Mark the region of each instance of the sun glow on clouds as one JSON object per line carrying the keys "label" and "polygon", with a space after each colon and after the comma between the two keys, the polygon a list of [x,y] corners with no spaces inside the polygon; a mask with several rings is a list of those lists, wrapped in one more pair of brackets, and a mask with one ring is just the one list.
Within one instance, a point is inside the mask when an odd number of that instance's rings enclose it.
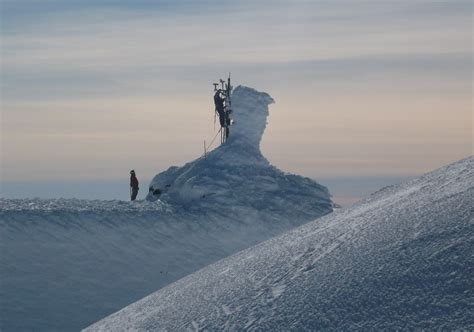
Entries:
{"label": "sun glow on clouds", "polygon": [[471,22],[469,2],[402,1],[280,2],[231,2],[222,3],[170,2],[118,2],[114,5],[107,2],[6,1],[2,15],[3,106],[3,175],[11,179],[86,178],[120,177],[131,161],[149,177],[160,170],[198,156],[201,152],[203,139],[213,137],[212,81],[232,70],[236,82],[269,92],[275,99],[263,145],[264,152],[272,162],[285,169],[310,176],[377,175],[407,175],[421,173],[471,153],[472,111],[471,84]]}

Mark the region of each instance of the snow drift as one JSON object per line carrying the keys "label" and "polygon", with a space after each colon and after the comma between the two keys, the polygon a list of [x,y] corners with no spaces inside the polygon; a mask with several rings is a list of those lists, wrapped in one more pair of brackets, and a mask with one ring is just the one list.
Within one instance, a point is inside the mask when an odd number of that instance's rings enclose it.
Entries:
{"label": "snow drift", "polygon": [[231,135],[227,143],[209,153],[205,159],[201,158],[182,167],[175,167],[157,176],[152,184],[172,184],[158,201],[123,202],[119,201],[55,200],[28,199],[24,200],[0,200],[0,331],[62,331],[79,330],[160,288],[222,258],[330,212],[331,202],[326,188],[307,178],[285,174],[270,165],[260,152],[259,146],[268,114],[268,103],[273,101],[268,95],[248,88],[240,87],[235,90],[233,101],[236,124],[231,128]]}
{"label": "snow drift", "polygon": [[474,226],[472,218],[472,205],[474,174],[474,158],[470,157],[400,185],[384,188],[351,208],[336,212],[220,261],[174,283],[91,326],[85,331],[156,330],[292,330],[296,331],[321,329],[342,330],[384,330],[415,329],[474,330],[473,304],[474,276],[473,254],[474,240]]}

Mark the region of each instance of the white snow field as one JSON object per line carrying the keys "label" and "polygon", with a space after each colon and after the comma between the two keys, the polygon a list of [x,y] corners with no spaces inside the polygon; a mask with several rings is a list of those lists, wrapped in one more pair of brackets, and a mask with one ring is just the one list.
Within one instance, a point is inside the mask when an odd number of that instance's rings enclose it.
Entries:
{"label": "white snow field", "polygon": [[0,331],[77,331],[139,299],[211,263],[332,211],[330,197],[326,188],[307,178],[283,173],[269,164],[260,152],[259,143],[265,127],[269,103],[273,101],[268,95],[248,88],[238,87],[234,93],[234,117],[237,123],[231,129],[231,137],[226,144],[209,153],[206,159],[201,158],[180,168],[175,167],[157,176],[156,181],[167,178],[170,185],[160,201],[151,195],[150,200],[133,202],[65,199],[48,200],[34,199],[14,200],[0,199]]}
{"label": "white snow field", "polygon": [[386,187],[352,207],[338,211],[219,261],[156,292],[89,327],[85,331],[161,330],[174,331],[198,330],[221,331],[257,330],[262,331],[351,330],[474,330],[474,224],[472,216],[473,209],[474,158],[470,157],[400,185]]}

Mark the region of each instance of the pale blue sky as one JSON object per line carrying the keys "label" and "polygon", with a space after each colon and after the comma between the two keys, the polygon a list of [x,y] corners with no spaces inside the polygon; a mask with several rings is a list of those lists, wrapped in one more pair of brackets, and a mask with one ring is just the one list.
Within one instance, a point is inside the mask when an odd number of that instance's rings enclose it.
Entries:
{"label": "pale blue sky", "polygon": [[235,82],[270,93],[277,102],[271,106],[268,128],[262,143],[263,153],[279,168],[318,179],[383,177],[390,178],[413,176],[472,154],[472,1],[464,1],[95,1],[3,0],[2,8],[2,181],[44,182],[115,181],[127,176],[129,168],[134,168],[146,179],[172,165],[179,165],[200,155],[203,140],[213,136],[212,82],[231,71]]}

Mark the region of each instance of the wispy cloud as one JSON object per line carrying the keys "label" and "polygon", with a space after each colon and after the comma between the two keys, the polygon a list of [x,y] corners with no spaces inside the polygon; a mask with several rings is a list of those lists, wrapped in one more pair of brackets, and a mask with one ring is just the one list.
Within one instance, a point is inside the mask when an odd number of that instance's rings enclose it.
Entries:
{"label": "wispy cloud", "polygon": [[[121,154],[135,155],[133,144],[122,144],[120,149],[109,143],[124,136],[133,138],[147,150],[156,148],[145,137],[154,134],[153,140],[165,139],[179,143],[185,136],[186,144],[208,134],[213,124],[205,125],[213,103],[206,99],[212,80],[232,70],[237,82],[268,91],[276,97],[275,113],[283,114],[271,118],[273,131],[267,132],[265,147],[273,160],[291,168],[291,160],[302,160],[306,174],[312,168],[322,173],[355,169],[365,174],[364,165],[377,162],[390,175],[402,166],[383,163],[383,147],[364,162],[363,151],[375,151],[364,132],[356,132],[351,140],[360,142],[358,161],[336,164],[335,158],[344,131],[335,122],[344,123],[343,113],[348,107],[355,116],[373,118],[377,108],[384,108],[394,121],[384,123],[380,130],[391,133],[377,138],[380,147],[393,141],[396,130],[389,129],[394,125],[413,129],[407,140],[400,140],[400,151],[394,148],[394,159],[403,161],[412,157],[402,149],[423,152],[438,133],[436,128],[423,127],[421,117],[412,124],[396,120],[411,114],[423,114],[439,125],[455,111],[460,122],[467,123],[472,74],[472,22],[470,1],[271,1],[111,1],[7,0],[2,2],[2,67],[4,127],[4,146],[8,156],[4,171],[16,177],[24,177],[31,173],[31,164],[41,164],[52,172],[46,176],[54,176],[57,165],[68,165],[64,177],[77,175],[74,163],[67,163],[52,152],[74,145],[78,160],[92,153],[103,166],[121,162]],[[297,137],[305,123],[319,123],[322,117],[329,122],[326,139],[308,131],[297,143],[305,149],[290,158],[281,157],[281,140]],[[443,145],[445,159],[467,152],[468,130],[448,121],[450,133],[456,140]],[[192,145],[186,155],[170,150],[165,153],[171,156],[150,168],[149,172],[193,156]],[[325,144],[324,153],[330,161],[318,165],[316,159],[308,161],[304,151],[318,144]],[[185,134],[174,135],[167,128],[181,121],[183,109],[203,110],[206,114],[188,113]],[[48,159],[30,152],[41,139],[48,143]],[[413,171],[436,164],[440,160],[433,158],[427,163],[419,162],[410,166]],[[418,99],[439,101],[441,95],[444,101],[435,105],[417,103]],[[103,142],[82,151],[82,142]],[[424,140],[425,146],[406,148],[412,143]],[[154,159],[143,155],[143,164],[150,165]],[[159,114],[153,118],[145,117],[141,111]],[[416,128],[427,134],[426,139],[416,133]],[[339,101],[326,104],[320,100],[335,99]],[[87,177],[99,176],[91,169]],[[397,111],[395,105],[405,108],[406,112]],[[289,120],[301,127],[288,125]],[[321,107],[331,110],[325,114]],[[166,143],[158,146],[166,150]]]}

